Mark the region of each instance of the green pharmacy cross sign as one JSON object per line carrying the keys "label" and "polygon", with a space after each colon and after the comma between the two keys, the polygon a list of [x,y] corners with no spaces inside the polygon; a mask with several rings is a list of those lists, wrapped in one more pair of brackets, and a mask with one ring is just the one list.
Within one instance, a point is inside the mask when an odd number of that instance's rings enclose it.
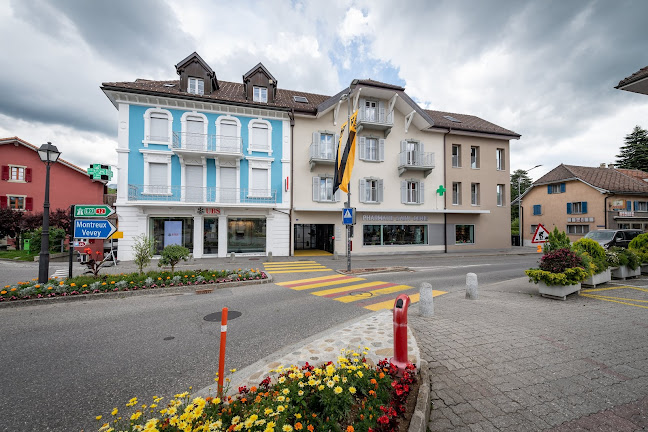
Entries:
{"label": "green pharmacy cross sign", "polygon": [[92,179],[99,180],[111,180],[113,175],[112,171],[108,165],[96,164],[92,164],[87,171],[89,175]]}
{"label": "green pharmacy cross sign", "polygon": [[438,189],[435,191],[441,196],[443,196],[446,190],[446,188],[442,185],[440,185]]}

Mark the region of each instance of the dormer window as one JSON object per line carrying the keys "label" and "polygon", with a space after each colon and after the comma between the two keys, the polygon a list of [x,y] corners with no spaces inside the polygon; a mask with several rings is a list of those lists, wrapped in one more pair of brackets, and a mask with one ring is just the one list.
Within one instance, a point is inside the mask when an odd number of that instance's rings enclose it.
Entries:
{"label": "dormer window", "polygon": [[260,102],[267,103],[268,99],[268,94],[267,89],[266,87],[254,86],[253,89],[253,100],[256,102]]}
{"label": "dormer window", "polygon": [[189,77],[188,80],[188,93],[200,95],[204,95],[204,80],[201,78]]}

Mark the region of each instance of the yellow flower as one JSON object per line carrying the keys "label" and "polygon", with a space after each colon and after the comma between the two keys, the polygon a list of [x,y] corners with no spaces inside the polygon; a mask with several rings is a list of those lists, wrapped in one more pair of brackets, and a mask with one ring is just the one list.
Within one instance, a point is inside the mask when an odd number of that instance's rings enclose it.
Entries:
{"label": "yellow flower", "polygon": [[70,285],[71,287],[75,287],[77,285],[75,283],[71,283]]}
{"label": "yellow flower", "polygon": [[83,287],[81,288],[86,288],[87,286],[87,284],[85,284],[81,286]]}
{"label": "yellow flower", "polygon": [[166,279],[170,279],[172,277],[168,276],[167,275]]}
{"label": "yellow flower", "polygon": [[100,415],[95,417],[97,418],[96,419],[97,421],[101,419],[103,417]]}
{"label": "yellow flower", "polygon": [[17,290],[17,288],[13,287],[15,288],[11,288],[10,291],[12,291],[12,292]]}
{"label": "yellow flower", "polygon": [[323,385],[319,385],[318,387],[318,391],[319,389],[320,391],[324,389],[326,387]]}
{"label": "yellow flower", "polygon": [[358,371],[357,374],[358,377],[362,378],[363,376],[363,375],[362,371]]}
{"label": "yellow flower", "polygon": [[282,412],[286,409],[285,408],[283,405],[278,405],[277,407],[277,411],[281,413]]}
{"label": "yellow flower", "polygon": [[188,278],[188,275],[183,276],[186,278]]}
{"label": "yellow flower", "polygon": [[236,369],[230,369],[231,374],[232,373],[236,372]]}
{"label": "yellow flower", "polygon": [[8,292],[5,290],[4,290],[0,292],[0,294],[4,295],[5,294]]}
{"label": "yellow flower", "polygon": [[111,281],[111,284],[115,284],[115,281]]}
{"label": "yellow flower", "polygon": [[355,387],[351,386],[350,388],[349,386],[349,391],[351,394],[355,394],[357,390],[356,389]]}
{"label": "yellow flower", "polygon": [[298,393],[299,396],[303,396],[304,392],[303,390],[299,390]]}
{"label": "yellow flower", "polygon": [[102,282],[101,286],[102,285],[103,286],[108,284],[106,282]]}
{"label": "yellow flower", "polygon": [[288,395],[290,392],[291,391],[287,388],[286,388],[282,390],[282,392],[284,395]]}
{"label": "yellow flower", "polygon": [[116,407],[112,410],[111,415],[115,416],[118,412],[118,407],[117,409]]}
{"label": "yellow flower", "polygon": [[53,289],[53,287],[49,287],[46,289],[51,290]]}
{"label": "yellow flower", "polygon": [[282,431],[287,432],[291,432],[293,431],[293,427],[289,425],[285,425],[282,427]]}
{"label": "yellow flower", "polygon": [[133,420],[137,420],[142,415],[141,411],[137,411],[131,415],[130,419]]}
{"label": "yellow flower", "polygon": [[335,394],[339,394],[342,393],[343,389],[339,386],[337,386],[336,388],[335,386],[334,392]]}

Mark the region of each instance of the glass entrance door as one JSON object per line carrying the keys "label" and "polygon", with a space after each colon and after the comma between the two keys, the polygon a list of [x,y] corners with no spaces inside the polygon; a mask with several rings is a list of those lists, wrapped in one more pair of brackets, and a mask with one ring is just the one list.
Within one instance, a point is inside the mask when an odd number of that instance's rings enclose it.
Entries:
{"label": "glass entrance door", "polygon": [[205,254],[214,255],[218,254],[218,218],[209,218],[205,217],[204,220],[204,230],[203,253]]}

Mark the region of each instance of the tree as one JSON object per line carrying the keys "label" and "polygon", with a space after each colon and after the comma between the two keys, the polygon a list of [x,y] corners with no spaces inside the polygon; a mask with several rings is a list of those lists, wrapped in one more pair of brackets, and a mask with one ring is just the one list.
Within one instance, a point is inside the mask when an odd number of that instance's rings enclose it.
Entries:
{"label": "tree", "polygon": [[[528,175],[526,170],[521,169],[517,169],[511,174],[510,178],[510,182],[511,204],[517,198],[519,193],[522,194],[532,185],[533,181]],[[518,205],[511,205],[511,220],[519,219],[518,209]],[[518,190],[518,188],[518,178],[520,182]]]}
{"label": "tree", "polygon": [[153,255],[155,240],[143,234],[137,237],[136,237],[133,245],[134,261],[137,266],[138,266],[140,275],[143,271],[143,267],[147,266],[150,262]]}
{"label": "tree", "polygon": [[175,266],[181,260],[187,261],[189,257],[190,253],[189,249],[179,245],[171,245],[164,247],[161,254],[161,258],[158,264],[159,267],[166,266],[170,266],[173,274]]}
{"label": "tree", "polygon": [[648,131],[636,125],[632,132],[625,137],[625,144],[620,149],[620,154],[616,156],[616,163],[618,168],[631,169],[638,169],[644,171],[648,171]]}

